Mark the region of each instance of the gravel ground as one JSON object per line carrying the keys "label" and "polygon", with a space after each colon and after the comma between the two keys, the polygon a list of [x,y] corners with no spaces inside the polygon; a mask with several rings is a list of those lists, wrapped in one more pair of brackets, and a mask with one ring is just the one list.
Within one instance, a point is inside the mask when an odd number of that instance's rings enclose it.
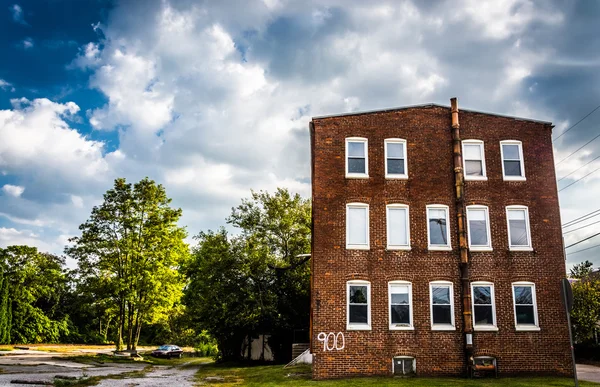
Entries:
{"label": "gravel ground", "polygon": [[[14,379],[30,381],[52,382],[56,375],[61,375],[80,378],[84,377],[114,375],[135,371],[140,371],[147,367],[147,363],[122,363],[84,364],[56,358],[57,354],[37,351],[18,351],[0,356],[0,386],[26,386],[22,384],[10,384]],[[184,367],[154,366],[151,371],[146,373],[144,378],[112,379],[103,380],[97,385],[107,387],[154,386],[189,387],[193,386],[194,375],[198,369],[194,367],[188,368]]]}

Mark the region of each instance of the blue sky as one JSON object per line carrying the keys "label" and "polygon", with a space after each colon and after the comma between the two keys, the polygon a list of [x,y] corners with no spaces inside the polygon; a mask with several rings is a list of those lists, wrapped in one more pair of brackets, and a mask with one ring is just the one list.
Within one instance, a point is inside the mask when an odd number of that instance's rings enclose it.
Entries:
{"label": "blue sky", "polygon": [[[252,189],[272,190],[281,185],[307,196],[310,192],[308,121],[316,115],[434,102],[447,105],[450,97],[459,96],[461,107],[553,121],[556,136],[600,104],[600,38],[597,22],[600,16],[600,3],[588,1],[535,2],[527,0],[484,1],[474,0],[425,2],[332,0],[295,2],[284,0],[231,1],[51,1],[4,1],[0,3],[0,123],[0,246],[27,243],[58,254],[117,176],[135,180],[148,176],[166,185],[169,194],[185,213],[182,221],[190,235],[221,225],[232,207]],[[563,222],[600,208],[600,171],[561,192]],[[600,154],[599,139],[557,166],[558,177],[577,171],[559,183],[562,188],[600,167],[600,159],[583,166]],[[600,109],[554,143],[556,160],[562,159],[600,132]],[[565,235],[568,245],[600,230],[600,223]],[[568,256],[569,263],[590,259],[600,266],[599,248]],[[585,249],[600,243],[600,238],[576,246]]]}

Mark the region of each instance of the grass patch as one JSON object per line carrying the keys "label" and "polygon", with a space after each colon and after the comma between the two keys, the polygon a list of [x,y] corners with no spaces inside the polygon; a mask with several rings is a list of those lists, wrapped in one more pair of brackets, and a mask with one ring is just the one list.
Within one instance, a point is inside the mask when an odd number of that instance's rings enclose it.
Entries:
{"label": "grass patch", "polygon": [[152,357],[149,353],[141,354],[143,358],[142,360],[134,360],[134,358],[126,357],[119,357],[102,354],[92,355],[94,354],[87,355],[67,356],[69,357],[61,356],[56,359],[67,360],[84,364],[95,365],[101,365],[105,363],[143,363],[151,365],[174,366],[181,366],[190,367],[212,363],[214,361],[210,358],[202,357],[185,356],[181,358],[169,359]]}
{"label": "grass patch", "polygon": [[[199,368],[196,378],[198,382],[204,381],[205,377],[214,376],[224,377],[223,381],[212,381],[208,383],[221,387],[238,386],[301,386],[325,387],[334,386],[367,386],[421,387],[437,386],[442,387],[538,387],[542,386],[553,387],[570,387],[574,384],[572,379],[556,377],[531,377],[484,379],[443,378],[428,378],[424,377],[404,378],[382,377],[354,378],[334,380],[316,381],[311,380],[311,367],[307,365],[300,365],[284,369],[282,365],[272,366],[240,366],[228,364],[211,364]],[[600,386],[600,384],[579,381],[581,387]]]}
{"label": "grass patch", "polygon": [[12,351],[15,349],[11,346],[0,346],[0,351],[4,351],[2,352],[8,351]]}
{"label": "grass patch", "polygon": [[151,371],[152,367],[150,366],[140,371],[135,371],[118,374],[101,376],[85,377],[78,379],[74,380],[66,379],[54,379],[54,387],[82,387],[95,386],[103,380],[118,380],[134,378],[144,378],[147,372]]}

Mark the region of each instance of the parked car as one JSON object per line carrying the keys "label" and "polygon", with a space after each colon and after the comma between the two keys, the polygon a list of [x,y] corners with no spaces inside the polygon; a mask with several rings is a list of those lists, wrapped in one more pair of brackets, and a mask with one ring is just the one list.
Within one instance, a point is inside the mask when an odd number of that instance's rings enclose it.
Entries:
{"label": "parked car", "polygon": [[183,353],[183,351],[180,347],[173,345],[162,345],[157,349],[153,351],[152,351],[151,355],[155,357],[176,358],[181,358]]}

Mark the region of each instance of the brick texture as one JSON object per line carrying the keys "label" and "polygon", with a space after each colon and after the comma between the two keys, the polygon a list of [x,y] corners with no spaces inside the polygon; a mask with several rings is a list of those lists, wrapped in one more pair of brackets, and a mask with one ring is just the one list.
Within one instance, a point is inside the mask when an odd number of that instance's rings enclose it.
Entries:
{"label": "brick texture", "polygon": [[[392,357],[402,355],[415,356],[417,375],[463,375],[466,369],[458,249],[450,108],[429,106],[356,115],[313,119],[311,133],[313,181],[312,320],[313,378],[321,379],[362,375],[392,375]],[[560,280],[565,277],[565,265],[551,135],[552,125],[473,112],[460,111],[461,139],[477,139],[485,142],[487,181],[465,181],[466,205],[481,204],[489,207],[493,252],[469,252],[471,281],[492,281],[495,286],[497,332],[473,332],[474,354],[496,356],[500,375],[525,373],[570,375],[572,371],[566,317],[560,297]],[[370,331],[346,331],[346,282],[352,279],[368,280],[371,284],[371,310],[372,322]],[[429,281],[444,280],[453,282],[456,331],[432,331],[430,322]],[[414,331],[389,331],[388,281],[404,280],[412,282]],[[511,283],[517,281],[535,282],[540,332],[516,332]],[[370,250],[345,250],[345,204],[352,202],[369,203]],[[410,205],[410,251],[386,251],[386,204],[400,203]],[[529,206],[533,252],[509,252],[505,207],[516,204]],[[426,209],[427,204],[443,204],[448,206],[452,251],[428,251]],[[345,179],[345,137],[364,137],[368,139],[369,179]],[[408,180],[386,180],[384,170],[384,142],[385,138],[402,138],[407,140]],[[501,140],[522,140],[526,181],[503,181],[500,148]],[[342,332],[345,339],[344,349],[327,351],[317,337],[321,333]]]}

